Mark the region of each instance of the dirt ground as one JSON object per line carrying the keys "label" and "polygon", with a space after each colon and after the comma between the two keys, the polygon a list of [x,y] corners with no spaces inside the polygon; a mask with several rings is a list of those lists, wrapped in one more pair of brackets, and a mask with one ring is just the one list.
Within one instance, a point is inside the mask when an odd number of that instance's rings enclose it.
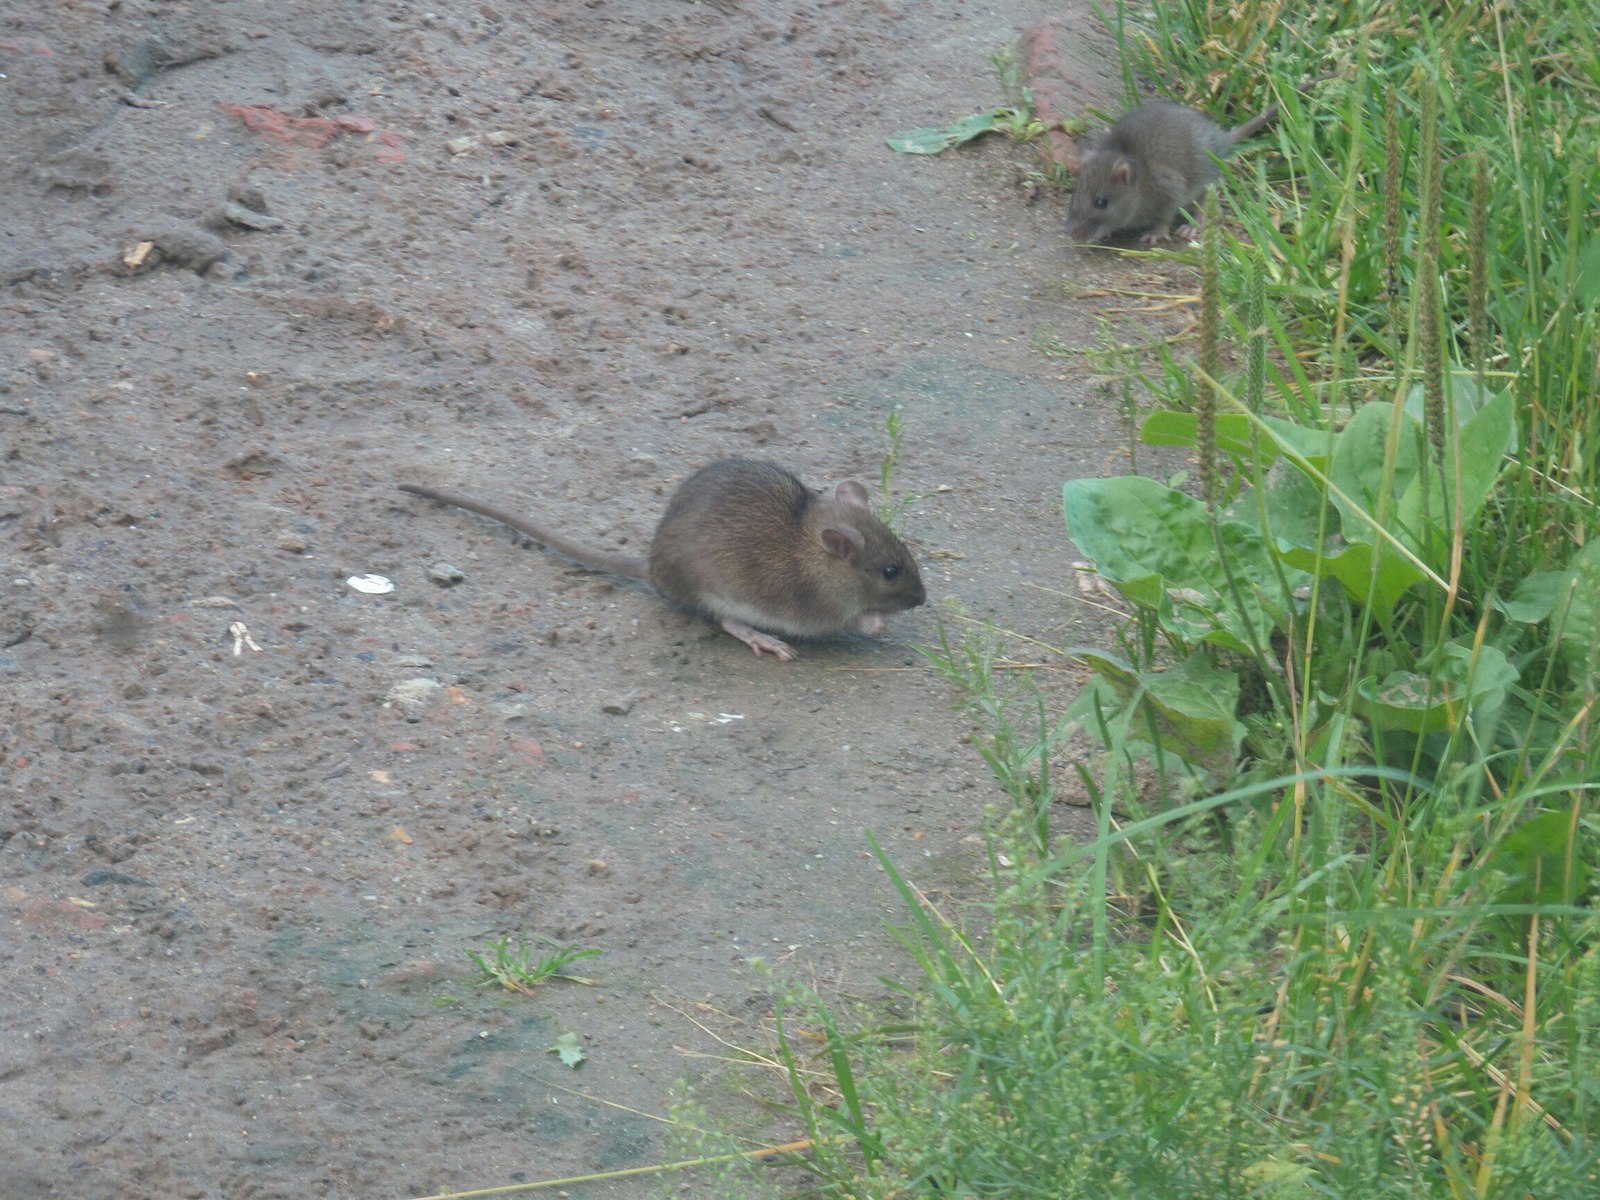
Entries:
{"label": "dirt ground", "polygon": [[[910,648],[933,640],[945,605],[1057,646],[1102,636],[1072,584],[1058,490],[1064,478],[1124,470],[1118,419],[1082,364],[1029,346],[1036,330],[1091,345],[1095,313],[1073,288],[1122,264],[1066,246],[1059,191],[1029,195],[1030,151],[995,141],[933,159],[892,155],[884,135],[977,112],[1000,99],[989,57],[1054,7],[1042,3],[597,0],[543,3],[65,1],[7,6],[0,28],[0,792],[0,1198],[411,1197],[646,1165],[674,1153],[659,1117],[680,1080],[732,1127],[779,1142],[802,1131],[742,1099],[756,1084],[704,1057],[723,1049],[685,1013],[732,1040],[764,1046],[777,992],[796,981],[844,998],[882,995],[878,976],[907,974],[886,927],[901,912],[863,837],[872,830],[920,887],[959,898],[982,871],[984,809],[1002,799],[970,745],[952,693]],[[705,461],[738,453],[789,463],[813,484],[877,476],[891,412],[904,420],[900,528],[919,554],[931,603],[893,620],[887,638],[808,643],[794,664],[765,659],[648,593],[572,567],[469,515],[398,494],[403,480],[474,491],[605,544],[641,547],[674,484]],[[522,932],[605,952],[529,998],[475,986],[465,951]],[[716,1195],[678,1176],[571,1187],[573,1196]],[[578,1034],[588,1061],[573,1071],[548,1050],[561,1032]],[[1115,102],[1112,54],[1092,46],[1104,74],[1085,103]],[[346,580],[372,572],[394,581],[392,594],[361,594]]]}

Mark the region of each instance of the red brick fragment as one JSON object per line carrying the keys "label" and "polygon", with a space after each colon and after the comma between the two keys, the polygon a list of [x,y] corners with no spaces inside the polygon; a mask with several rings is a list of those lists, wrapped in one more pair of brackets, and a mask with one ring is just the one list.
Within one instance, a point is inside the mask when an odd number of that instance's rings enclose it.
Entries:
{"label": "red brick fragment", "polygon": [[55,57],[53,51],[47,42],[42,38],[34,36],[25,36],[12,39],[0,39],[0,51],[10,51],[34,54],[49,58]]}
{"label": "red brick fragment", "polygon": [[251,130],[282,144],[303,146],[312,149],[321,149],[337,137],[347,133],[367,136],[378,145],[374,156],[381,161],[394,162],[404,161],[403,136],[395,131],[380,131],[372,117],[357,114],[328,117],[300,117],[288,115],[265,105],[223,103],[218,106],[225,112],[238,118]]}
{"label": "red brick fragment", "polygon": [[1078,158],[1073,140],[1059,127],[1066,111],[1064,90],[1065,82],[1060,76],[1060,55],[1058,41],[1061,32],[1058,20],[1047,20],[1028,27],[1022,34],[1023,64],[1024,75],[1033,98],[1037,119],[1051,127],[1040,141],[1040,153],[1047,166],[1062,165],[1075,172]]}
{"label": "red brick fragment", "polygon": [[102,914],[90,911],[68,901],[40,897],[26,904],[19,915],[23,924],[34,925],[46,930],[97,930],[106,926],[110,919]]}

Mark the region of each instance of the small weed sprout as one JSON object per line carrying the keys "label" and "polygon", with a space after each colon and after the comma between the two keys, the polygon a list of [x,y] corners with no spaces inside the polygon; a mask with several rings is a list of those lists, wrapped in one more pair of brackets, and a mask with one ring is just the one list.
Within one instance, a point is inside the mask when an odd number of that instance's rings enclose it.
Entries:
{"label": "small weed sprout", "polygon": [[[466,950],[466,956],[479,968],[480,976],[475,982],[480,986],[499,985],[507,990],[527,995],[538,985],[553,977],[593,986],[593,980],[564,973],[566,967],[580,960],[600,955],[602,951],[595,948],[581,948],[575,945],[558,945],[551,939],[539,936],[535,942],[525,935],[517,937],[513,946],[513,936],[509,934],[496,941],[490,942],[482,952]],[[540,943],[553,948],[543,954],[539,954]]]}
{"label": "small weed sprout", "polygon": [[924,497],[919,494],[909,494],[891,503],[890,495],[894,476],[900,460],[903,431],[902,414],[898,411],[890,413],[886,421],[886,447],[880,463],[879,498],[878,507],[881,521],[892,527],[910,504]]}
{"label": "small weed sprout", "polygon": [[1035,104],[1031,90],[1024,84],[1023,63],[1018,43],[1012,42],[991,56],[991,61],[1006,101],[1006,107],[996,111],[998,129],[1014,142],[1027,142],[1036,139],[1046,131],[1046,125],[1037,119]]}
{"label": "small weed sprout", "polygon": [[1008,104],[1019,105],[1029,94],[1023,77],[1023,65],[1020,42],[1013,39],[989,57],[1003,94]]}

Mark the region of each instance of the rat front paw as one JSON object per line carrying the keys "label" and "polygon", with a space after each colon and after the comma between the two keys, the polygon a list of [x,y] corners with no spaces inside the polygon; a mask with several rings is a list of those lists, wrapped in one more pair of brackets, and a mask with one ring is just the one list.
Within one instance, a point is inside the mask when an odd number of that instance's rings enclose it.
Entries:
{"label": "rat front paw", "polygon": [[759,658],[764,653],[771,654],[781,661],[790,661],[796,658],[797,654],[788,644],[773,636],[756,630],[744,623],[731,618],[723,618],[720,623],[722,628],[731,635],[748,645]]}

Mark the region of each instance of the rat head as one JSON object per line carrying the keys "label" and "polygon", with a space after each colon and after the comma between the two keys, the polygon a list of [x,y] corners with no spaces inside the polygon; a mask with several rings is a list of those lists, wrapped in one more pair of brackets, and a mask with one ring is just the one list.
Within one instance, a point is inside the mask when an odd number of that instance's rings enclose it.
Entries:
{"label": "rat head", "polygon": [[1076,185],[1069,200],[1067,232],[1070,237],[1079,242],[1097,242],[1137,222],[1139,169],[1135,160],[1126,154],[1096,149],[1082,159]]}
{"label": "rat head", "polygon": [[867,491],[859,482],[847,481],[836,487],[832,504],[821,504],[815,533],[828,559],[830,585],[852,628],[869,635],[883,631],[888,615],[925,604],[926,595],[916,562],[907,547],[870,509]]}

